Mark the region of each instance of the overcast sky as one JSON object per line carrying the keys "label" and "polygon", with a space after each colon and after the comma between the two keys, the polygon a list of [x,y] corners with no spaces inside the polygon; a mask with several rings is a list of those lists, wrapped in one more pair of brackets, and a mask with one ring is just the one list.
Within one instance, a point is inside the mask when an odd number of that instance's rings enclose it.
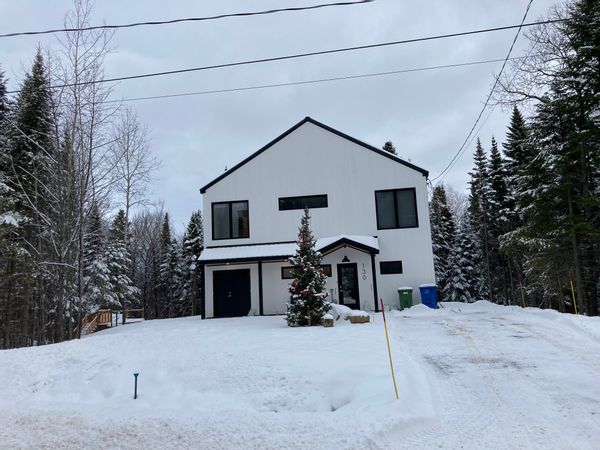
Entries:
{"label": "overcast sky", "polygon": [[[192,211],[201,207],[199,188],[286,130],[307,115],[377,147],[391,139],[401,156],[437,175],[463,142],[480,109],[502,62],[490,64],[308,85],[133,102],[129,103],[151,130],[152,151],[163,163],[152,185],[151,197],[163,200],[178,229],[182,230]],[[373,3],[308,11],[118,30],[113,39],[115,50],[106,60],[106,75],[110,77],[229,62],[515,24],[519,23],[526,8],[527,0],[484,1],[480,0],[423,0],[419,1],[377,0]],[[249,66],[122,82],[114,88],[114,99],[296,81],[501,58],[505,57],[516,30],[507,31]],[[328,3],[328,0],[179,1],[151,0],[137,1],[99,0],[94,7],[93,24],[156,20]],[[61,27],[72,0],[0,0],[0,29],[2,33]],[[56,45],[56,36],[0,38],[0,64],[9,80],[9,89],[16,89],[31,61],[37,44]],[[479,134],[486,148],[492,135],[503,141],[509,113],[497,107]],[[444,180],[459,190],[465,190],[471,162],[472,146]],[[544,15],[554,1],[535,0],[528,17],[531,21]],[[528,42],[521,36],[513,56],[522,56]]]}

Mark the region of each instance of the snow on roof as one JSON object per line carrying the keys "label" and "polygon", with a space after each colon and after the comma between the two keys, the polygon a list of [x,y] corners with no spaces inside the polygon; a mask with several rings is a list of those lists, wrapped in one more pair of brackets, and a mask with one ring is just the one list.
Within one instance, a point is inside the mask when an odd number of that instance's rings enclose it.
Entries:
{"label": "snow on roof", "polygon": [[247,245],[226,247],[210,248],[204,249],[200,257],[200,261],[226,260],[241,259],[255,259],[279,257],[286,258],[293,255],[297,248],[297,243],[293,243],[266,244],[262,245]]}
{"label": "snow on roof", "polygon": [[[297,246],[296,242],[284,243],[234,246],[210,248],[204,249],[200,257],[200,261],[218,261],[237,260],[270,259],[281,257],[283,259],[291,256],[296,252]],[[337,236],[328,237],[317,239],[315,247],[318,251],[337,242],[345,240],[354,242],[360,245],[379,250],[378,242],[377,238],[370,236],[337,235]]]}

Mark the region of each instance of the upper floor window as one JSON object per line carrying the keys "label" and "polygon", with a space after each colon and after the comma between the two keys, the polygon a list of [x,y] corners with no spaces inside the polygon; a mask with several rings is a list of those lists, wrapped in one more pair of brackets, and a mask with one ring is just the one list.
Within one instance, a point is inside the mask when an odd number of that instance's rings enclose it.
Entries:
{"label": "upper floor window", "polygon": [[328,203],[327,194],[319,195],[302,196],[279,198],[279,210],[291,210],[309,208],[309,209],[318,208],[323,208],[328,207]]}
{"label": "upper floor window", "polygon": [[212,203],[212,230],[213,240],[245,238],[249,238],[249,216],[248,201],[236,201],[234,202],[224,202]]}
{"label": "upper floor window", "polygon": [[406,188],[404,189],[398,189],[378,191],[375,192],[376,201],[377,229],[392,229],[418,227],[418,222],[416,202],[416,192],[415,188]]}

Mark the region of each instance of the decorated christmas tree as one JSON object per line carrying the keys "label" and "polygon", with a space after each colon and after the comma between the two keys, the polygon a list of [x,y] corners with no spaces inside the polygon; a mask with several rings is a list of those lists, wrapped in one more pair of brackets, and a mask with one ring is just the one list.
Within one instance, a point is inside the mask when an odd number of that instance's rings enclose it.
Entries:
{"label": "decorated christmas tree", "polygon": [[289,261],[294,267],[294,277],[289,286],[291,297],[290,301],[287,305],[287,315],[286,319],[289,326],[307,326],[320,324],[322,316],[328,312],[330,305],[325,300],[327,293],[325,289],[326,276],[321,268],[321,254],[315,250],[315,240],[310,229],[310,216],[307,208],[305,209],[297,239],[298,249],[296,253]]}

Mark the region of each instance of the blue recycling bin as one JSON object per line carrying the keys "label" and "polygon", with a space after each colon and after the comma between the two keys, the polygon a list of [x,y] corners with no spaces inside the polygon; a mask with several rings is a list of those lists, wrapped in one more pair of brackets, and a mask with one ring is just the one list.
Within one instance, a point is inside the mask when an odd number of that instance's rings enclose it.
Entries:
{"label": "blue recycling bin", "polygon": [[421,297],[421,303],[433,309],[438,309],[437,300],[437,286],[434,284],[424,284],[419,286]]}

